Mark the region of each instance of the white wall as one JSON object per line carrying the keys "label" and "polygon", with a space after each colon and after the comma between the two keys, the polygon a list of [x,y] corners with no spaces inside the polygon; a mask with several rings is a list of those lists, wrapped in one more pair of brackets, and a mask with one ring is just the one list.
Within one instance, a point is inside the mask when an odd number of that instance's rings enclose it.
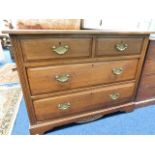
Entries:
{"label": "white wall", "polygon": [[[121,17],[120,19],[108,18],[108,15],[106,18],[100,19],[85,19],[85,24],[83,25],[87,28],[104,29],[113,29],[128,30],[128,29],[131,30],[139,29],[140,30],[149,30],[153,31],[154,30],[155,32],[155,20],[154,20],[150,18],[143,19],[141,18],[124,19],[122,21]],[[99,25],[99,24],[102,19],[102,26]]]}

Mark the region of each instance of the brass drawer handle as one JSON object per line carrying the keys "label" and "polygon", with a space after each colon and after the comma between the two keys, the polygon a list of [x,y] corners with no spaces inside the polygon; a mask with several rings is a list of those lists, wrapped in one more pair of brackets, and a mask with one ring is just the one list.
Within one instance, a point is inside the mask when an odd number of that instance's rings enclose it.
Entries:
{"label": "brass drawer handle", "polygon": [[114,94],[110,94],[110,98],[113,100],[115,100],[119,99],[120,95],[120,93],[112,93]]}
{"label": "brass drawer handle", "polygon": [[67,51],[68,53],[69,47],[68,45],[59,45],[58,47],[54,46],[52,47],[53,51],[54,52],[59,55],[64,55]]}
{"label": "brass drawer handle", "polygon": [[61,110],[68,110],[71,106],[72,105],[68,102],[69,103],[64,103],[58,104],[58,109]]}
{"label": "brass drawer handle", "polygon": [[68,74],[64,74],[60,75],[56,75],[55,78],[58,82],[64,83],[68,81],[69,81],[70,77],[70,75]]}
{"label": "brass drawer handle", "polygon": [[127,44],[123,42],[119,42],[121,43],[117,43],[115,46],[115,48],[120,52],[124,52],[127,48],[128,50],[128,44]]}
{"label": "brass drawer handle", "polygon": [[114,75],[121,75],[123,73],[124,69],[120,67],[121,68],[113,68],[112,71]]}

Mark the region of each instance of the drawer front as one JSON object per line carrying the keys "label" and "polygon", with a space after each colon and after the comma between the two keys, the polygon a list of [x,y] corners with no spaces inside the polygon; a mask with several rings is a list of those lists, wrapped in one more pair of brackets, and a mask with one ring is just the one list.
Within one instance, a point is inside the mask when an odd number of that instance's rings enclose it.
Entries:
{"label": "drawer front", "polygon": [[53,59],[70,58],[89,57],[91,53],[91,45],[92,39],[87,37],[81,38],[47,38],[39,37],[41,38],[23,39],[21,40],[21,44],[23,51],[24,55],[24,59],[27,61],[38,60],[49,59]]}
{"label": "drawer front", "polygon": [[28,73],[28,77],[31,90],[31,93],[34,95],[44,93],[54,92],[59,91],[68,90],[76,88],[79,88],[101,84],[105,84],[134,79],[136,74],[138,60],[127,60],[123,61],[115,61],[90,64],[92,63],[84,64],[77,64],[71,65],[55,66],[47,67],[33,68],[29,68],[27,72]]}
{"label": "drawer front", "polygon": [[131,84],[127,84],[114,86],[96,89],[91,91],[92,90],[85,92],[81,92],[72,94],[44,99],[34,101],[34,107],[36,116],[38,121],[42,121],[48,119],[52,119],[69,115],[83,112],[91,110],[94,110],[95,108],[104,107],[104,106],[124,101],[129,101],[132,96],[134,88],[134,84],[132,82]]}
{"label": "drawer front", "polygon": [[117,38],[118,37],[114,38],[97,38],[96,41],[96,56],[112,56],[127,55],[136,54],[140,54],[143,42],[143,38],[138,38],[140,37],[134,38],[129,38],[121,37]]}

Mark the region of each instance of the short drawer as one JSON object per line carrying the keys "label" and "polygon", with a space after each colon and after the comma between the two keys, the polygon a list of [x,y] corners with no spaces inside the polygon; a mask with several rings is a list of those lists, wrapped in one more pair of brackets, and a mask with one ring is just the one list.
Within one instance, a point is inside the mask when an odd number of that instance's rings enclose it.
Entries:
{"label": "short drawer", "polygon": [[21,46],[22,48],[25,61],[42,60],[52,59],[71,58],[76,58],[89,57],[91,53],[91,45],[92,39],[88,37],[84,37],[74,38],[76,37],[70,38],[66,38],[68,37],[63,38],[57,37],[59,38],[53,37],[39,37],[37,38],[30,38],[21,39]]}
{"label": "short drawer", "polygon": [[80,92],[61,96],[42,99],[34,101],[34,107],[36,116],[38,121],[42,121],[44,120],[57,118],[71,115],[87,111],[94,110],[95,108],[99,108],[103,107],[103,108],[108,105],[116,104],[130,101],[132,97],[134,89],[134,83],[130,83],[130,84],[119,85],[115,86],[101,88],[88,91],[84,92]]}
{"label": "short drawer", "polygon": [[136,58],[135,60],[131,60],[115,61],[97,63],[79,64],[70,65],[54,66],[44,67],[34,68],[30,68],[27,70],[29,82],[31,90],[32,95],[37,95],[37,94],[53,92],[60,91],[68,90],[76,88],[80,88],[88,86],[92,86],[100,84],[106,84],[135,79],[137,68],[138,61]]}
{"label": "short drawer", "polygon": [[140,54],[143,43],[143,38],[141,37],[136,37],[138,38],[134,37],[133,38],[123,37],[112,37],[114,38],[106,37],[108,38],[104,37],[106,38],[97,38],[96,41],[96,56],[117,56],[117,55],[119,56],[136,54]]}

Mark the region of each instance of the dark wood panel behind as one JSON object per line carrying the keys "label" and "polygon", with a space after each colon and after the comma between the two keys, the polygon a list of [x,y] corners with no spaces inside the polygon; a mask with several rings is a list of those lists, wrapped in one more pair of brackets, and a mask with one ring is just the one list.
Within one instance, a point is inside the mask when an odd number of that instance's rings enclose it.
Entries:
{"label": "dark wood panel behind", "polygon": [[140,101],[153,98],[155,97],[155,74],[147,76],[142,76],[142,77],[140,85],[139,90],[138,89],[137,101]]}
{"label": "dark wood panel behind", "polygon": [[144,66],[140,82],[139,88],[137,94],[137,98],[136,100],[138,101],[147,100],[155,97],[155,41],[151,40],[149,44],[149,45],[146,57]]}
{"label": "dark wood panel behind", "polygon": [[145,61],[145,63],[143,71],[143,75],[154,74],[155,74],[155,41],[151,40],[153,41],[150,41],[148,50],[147,55]]}

